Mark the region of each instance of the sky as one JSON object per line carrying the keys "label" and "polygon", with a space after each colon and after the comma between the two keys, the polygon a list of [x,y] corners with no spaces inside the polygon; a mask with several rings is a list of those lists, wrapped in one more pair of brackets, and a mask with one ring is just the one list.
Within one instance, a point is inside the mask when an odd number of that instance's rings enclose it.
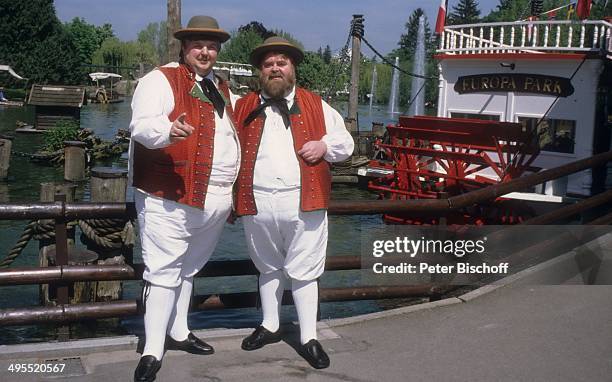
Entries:
{"label": "sky", "polygon": [[[182,25],[186,25],[191,15],[204,14],[215,17],[222,28],[229,32],[251,21],[260,21],[267,29],[281,29],[288,32],[304,44],[306,50],[315,51],[320,47],[330,46],[335,53],[346,43],[353,13],[364,15],[365,37],[374,48],[385,54],[396,48],[406,22],[413,11],[420,6],[424,10],[433,29],[440,0],[305,0],[296,1],[286,0],[249,1],[241,0],[227,0],[214,2],[198,0],[182,0]],[[82,18],[87,22],[98,26],[107,23],[111,23],[116,36],[124,41],[135,40],[138,32],[150,23],[165,20],[167,12],[167,0],[105,0],[101,1],[55,0],[56,13],[61,21],[66,22],[76,17]],[[482,16],[487,14],[500,2],[497,0],[479,0]],[[374,55],[365,45],[362,52],[367,56]],[[449,12],[458,1],[449,0]]]}

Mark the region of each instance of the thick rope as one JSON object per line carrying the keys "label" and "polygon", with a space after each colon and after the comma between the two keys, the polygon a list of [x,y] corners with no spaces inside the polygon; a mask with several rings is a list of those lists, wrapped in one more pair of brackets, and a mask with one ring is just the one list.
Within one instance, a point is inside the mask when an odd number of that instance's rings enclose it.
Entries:
{"label": "thick rope", "polygon": [[[86,239],[92,241],[100,247],[111,249],[116,249],[124,247],[133,247],[135,243],[135,232],[133,223],[130,220],[126,221],[122,219],[93,219],[88,221],[80,220],[76,222],[70,222],[67,226],[72,227],[78,224],[82,231]],[[34,220],[27,224],[18,241],[9,252],[5,258],[0,261],[0,269],[8,268],[17,258],[23,251],[31,239],[40,240],[51,239],[55,238],[55,223],[51,220]]]}
{"label": "thick rope", "polygon": [[35,226],[37,225],[37,221],[31,221],[25,228],[23,232],[18,241],[5,258],[0,261],[0,269],[6,268],[10,266],[22,252],[27,245],[30,240],[33,236],[35,231]]}

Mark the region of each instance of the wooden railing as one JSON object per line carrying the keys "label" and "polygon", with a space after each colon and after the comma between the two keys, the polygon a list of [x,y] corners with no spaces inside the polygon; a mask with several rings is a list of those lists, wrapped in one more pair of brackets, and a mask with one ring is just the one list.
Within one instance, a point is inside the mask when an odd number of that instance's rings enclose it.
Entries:
{"label": "wooden railing", "polygon": [[584,52],[603,52],[607,53],[612,51],[612,24],[602,20],[588,20],[577,22],[569,20],[565,21],[552,21],[529,21],[470,24],[446,26],[441,38],[438,53],[457,54],[506,53]]}
{"label": "wooden railing", "polygon": [[238,76],[249,76],[249,77],[254,75],[254,71],[252,65],[239,63],[217,61],[214,67],[216,71],[217,70],[224,70],[229,71],[231,75]]}

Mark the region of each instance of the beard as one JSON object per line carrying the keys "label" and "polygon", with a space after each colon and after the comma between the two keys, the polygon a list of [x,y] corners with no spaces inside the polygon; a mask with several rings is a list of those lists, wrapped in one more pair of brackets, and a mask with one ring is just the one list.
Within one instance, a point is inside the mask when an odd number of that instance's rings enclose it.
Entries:
{"label": "beard", "polygon": [[[266,94],[268,96],[274,99],[278,99],[283,98],[292,90],[295,84],[295,73],[293,72],[284,77],[282,74],[277,74],[270,76],[260,76],[260,84],[261,88]],[[279,76],[281,80],[275,80],[272,78],[278,78]]]}

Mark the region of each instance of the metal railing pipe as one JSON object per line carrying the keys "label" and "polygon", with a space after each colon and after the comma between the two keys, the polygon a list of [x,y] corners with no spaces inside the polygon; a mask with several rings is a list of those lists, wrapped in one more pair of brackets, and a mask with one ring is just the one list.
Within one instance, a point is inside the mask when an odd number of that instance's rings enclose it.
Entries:
{"label": "metal railing pipe", "polygon": [[[124,300],[110,302],[77,304],[0,310],[0,326],[27,325],[54,322],[62,323],[81,320],[131,316],[139,314],[139,302],[135,300]],[[320,290],[320,300],[323,302],[395,298],[426,297],[442,293],[454,287],[441,285],[426,284],[411,286],[381,286],[352,288],[329,288]],[[255,307],[258,292],[246,292],[217,295],[200,295],[193,298],[195,310]],[[283,303],[291,303],[290,293],[283,299]]]}
{"label": "metal railing pipe", "polygon": [[496,198],[512,192],[516,192],[542,183],[551,180],[566,176],[573,173],[600,165],[605,164],[612,159],[612,151],[602,153],[557,167],[532,174],[513,179],[509,181],[490,186],[463,194],[451,197],[447,199],[452,209],[464,208],[486,200],[492,200]]}
{"label": "metal railing pipe", "polygon": [[567,206],[562,207],[553,211],[547,213],[530,219],[522,223],[524,225],[538,225],[549,224],[555,221],[575,215],[579,213],[606,203],[612,201],[612,190],[607,191]]}
{"label": "metal railing pipe", "polygon": [[103,281],[126,280],[136,279],[133,269],[127,265],[81,265],[77,266],[63,266],[43,267],[37,268],[29,267],[9,268],[0,270],[0,285],[15,285],[44,284],[64,281],[68,282],[83,281]]}

